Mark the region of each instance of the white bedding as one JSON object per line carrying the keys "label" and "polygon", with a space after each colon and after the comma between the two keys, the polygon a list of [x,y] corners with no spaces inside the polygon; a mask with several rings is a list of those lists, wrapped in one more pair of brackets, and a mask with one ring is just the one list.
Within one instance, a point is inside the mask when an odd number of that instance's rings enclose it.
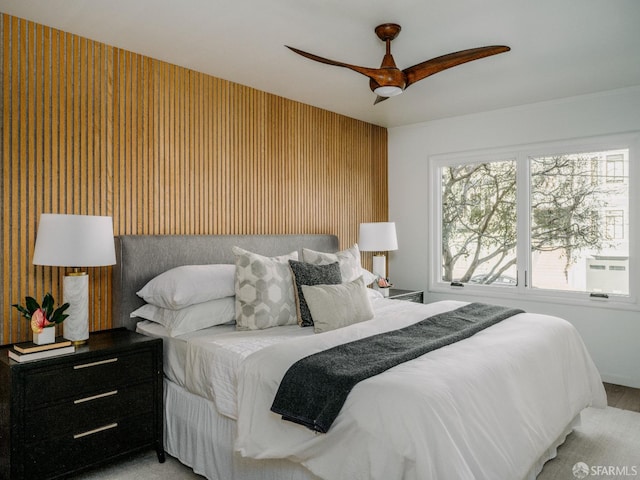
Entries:
{"label": "white bedding", "polygon": [[[373,301],[376,315],[373,320],[322,334],[281,342],[265,343],[238,362],[238,355],[207,352],[210,360],[225,358],[238,369],[237,410],[238,423],[237,451],[250,458],[286,458],[301,463],[322,479],[368,480],[477,479],[525,479],[540,468],[538,461],[584,407],[591,406],[606,407],[606,398],[600,377],[577,332],[568,322],[554,317],[534,314],[520,314],[491,327],[470,338],[427,354],[360,383],[351,392],[341,412],[327,434],[317,434],[299,425],[284,421],[269,411],[279,384],[288,367],[300,358],[343,342],[402,327],[438,313],[459,307],[465,303],[449,301],[425,305],[408,302]],[[247,351],[230,339],[222,351]],[[236,393],[227,390],[228,401]],[[221,402],[215,392],[216,404]]]}
{"label": "white bedding", "polygon": [[313,328],[301,328],[297,324],[252,331],[236,331],[235,327],[225,332],[218,330],[208,329],[199,336],[189,340],[186,358],[186,388],[191,392],[213,401],[220,413],[233,419],[237,419],[237,374],[240,367],[246,358],[253,353],[271,345],[291,342],[304,337],[313,336]]}
{"label": "white bedding", "polygon": [[220,325],[175,337],[171,337],[165,326],[146,320],[138,322],[136,331],[149,336],[163,338],[164,358],[164,373],[171,381],[185,388],[190,392],[212,401],[220,413],[233,419],[237,418],[237,373],[240,365],[250,354],[270,345],[313,335],[313,328],[301,328],[295,325],[251,331],[237,331],[234,325]]}
{"label": "white bedding", "polygon": [[[233,419],[237,419],[237,375],[242,362],[251,354],[268,346],[301,338],[315,336],[312,328],[301,328],[295,325],[249,331],[237,331],[234,325],[220,325],[172,338],[162,325],[148,321],[142,321],[137,324],[137,331],[146,335],[163,338],[165,375],[172,381],[185,388],[192,393],[213,401],[220,413]],[[372,298],[372,304],[378,316],[404,316],[409,302],[384,299],[380,298]]]}

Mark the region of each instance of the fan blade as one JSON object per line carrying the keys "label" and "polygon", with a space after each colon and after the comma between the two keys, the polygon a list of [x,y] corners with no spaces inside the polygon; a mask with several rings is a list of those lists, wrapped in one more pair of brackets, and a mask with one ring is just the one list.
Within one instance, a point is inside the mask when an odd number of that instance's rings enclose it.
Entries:
{"label": "fan blade", "polygon": [[428,60],[403,70],[406,78],[406,88],[415,83],[427,77],[444,70],[453,67],[475,60],[509,51],[511,47],[505,46],[485,46],[452,53]]}
{"label": "fan blade", "polygon": [[328,59],[285,45],[288,48],[294,52],[302,56],[321,63],[347,68],[357,72],[374,80],[384,78],[385,74],[383,69],[368,68],[349,64]]}
{"label": "fan blade", "polygon": [[385,97],[378,95],[377,94],[375,101],[374,100],[374,105],[375,105],[392,97]]}

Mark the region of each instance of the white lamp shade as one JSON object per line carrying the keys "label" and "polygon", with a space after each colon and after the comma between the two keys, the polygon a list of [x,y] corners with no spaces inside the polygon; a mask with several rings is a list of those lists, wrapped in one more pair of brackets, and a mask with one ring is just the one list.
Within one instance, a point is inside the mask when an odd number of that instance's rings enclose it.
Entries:
{"label": "white lamp shade", "polygon": [[373,223],[360,223],[358,248],[362,251],[367,251],[380,252],[397,250],[398,246],[396,232],[395,222],[377,222]]}
{"label": "white lamp shade", "polygon": [[91,267],[111,265],[116,264],[112,218],[107,216],[72,215],[60,214],[41,214],[33,257],[33,265],[80,267]]}

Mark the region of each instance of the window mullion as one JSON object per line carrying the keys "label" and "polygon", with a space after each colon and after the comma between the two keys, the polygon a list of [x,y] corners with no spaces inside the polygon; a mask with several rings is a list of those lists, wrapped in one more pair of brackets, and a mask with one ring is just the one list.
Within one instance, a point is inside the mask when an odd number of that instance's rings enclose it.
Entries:
{"label": "window mullion", "polygon": [[530,165],[526,153],[519,151],[516,155],[517,168],[516,172],[517,212],[517,261],[518,283],[517,287],[520,292],[531,286],[530,275],[531,277],[531,270],[530,209]]}

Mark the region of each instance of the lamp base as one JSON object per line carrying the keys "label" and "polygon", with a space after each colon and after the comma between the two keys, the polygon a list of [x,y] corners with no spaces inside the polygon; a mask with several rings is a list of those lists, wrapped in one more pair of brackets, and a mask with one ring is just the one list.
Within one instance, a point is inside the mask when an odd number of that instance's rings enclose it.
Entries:
{"label": "lamp base", "polygon": [[386,256],[381,254],[373,255],[373,266],[372,273],[379,277],[386,278]]}
{"label": "lamp base", "polygon": [[63,337],[77,345],[86,342],[89,337],[88,314],[88,275],[84,272],[72,272],[65,275],[63,282],[63,292],[64,302],[71,304],[66,312],[70,315],[63,323]]}

